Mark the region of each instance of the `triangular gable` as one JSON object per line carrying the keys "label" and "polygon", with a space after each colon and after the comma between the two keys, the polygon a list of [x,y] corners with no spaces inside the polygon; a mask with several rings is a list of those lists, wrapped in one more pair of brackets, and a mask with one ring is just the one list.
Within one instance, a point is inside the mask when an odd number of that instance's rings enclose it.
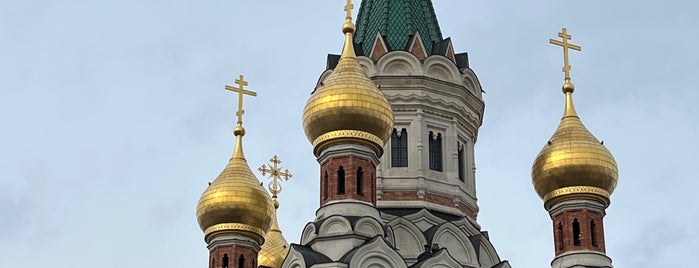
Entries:
{"label": "triangular gable", "polygon": [[423,44],[422,39],[419,32],[415,32],[411,39],[408,43],[408,48],[407,50],[412,54],[416,56],[419,60],[423,60],[427,58],[428,54]]}
{"label": "triangular gable", "polygon": [[373,46],[370,54],[370,58],[375,62],[379,60],[382,56],[389,52],[389,50],[383,37],[380,32],[377,32],[374,42],[374,46]]}
{"label": "triangular gable", "polygon": [[448,38],[447,41],[447,48],[446,52],[444,56],[451,60],[452,62],[456,63],[456,60],[454,51],[452,43],[450,38]]}

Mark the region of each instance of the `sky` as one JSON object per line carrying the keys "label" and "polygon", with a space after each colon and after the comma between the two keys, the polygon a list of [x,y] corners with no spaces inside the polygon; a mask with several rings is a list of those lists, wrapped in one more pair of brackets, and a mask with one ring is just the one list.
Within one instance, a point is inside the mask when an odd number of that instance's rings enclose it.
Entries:
{"label": "sky", "polygon": [[[279,221],[287,241],[298,244],[303,225],[312,220],[319,205],[319,169],[301,125],[302,110],[325,64],[326,54],[341,52],[345,1],[201,1],[165,0],[137,1],[0,0],[0,231],[0,267],[91,267],[207,267],[208,252],[194,214],[199,195],[224,167],[233,149],[236,96],[223,88],[243,73],[258,97],[245,99],[245,154],[253,171],[276,154],[294,175],[280,195]],[[607,252],[616,267],[690,267],[699,245],[699,202],[696,197],[699,120],[697,77],[699,70],[699,2],[690,0],[643,1],[469,0],[434,0],[434,4],[444,37],[451,36],[456,52],[468,52],[471,65],[485,91],[486,110],[476,146],[477,186],[480,210],[478,220],[503,259],[509,260],[513,267],[548,267],[553,257],[552,224],[531,184],[530,171],[534,158],[556,128],[563,111],[562,79],[562,48],[547,44],[565,26],[583,51],[571,53],[576,109],[587,127],[614,155],[619,167],[619,182],[604,222]]]}

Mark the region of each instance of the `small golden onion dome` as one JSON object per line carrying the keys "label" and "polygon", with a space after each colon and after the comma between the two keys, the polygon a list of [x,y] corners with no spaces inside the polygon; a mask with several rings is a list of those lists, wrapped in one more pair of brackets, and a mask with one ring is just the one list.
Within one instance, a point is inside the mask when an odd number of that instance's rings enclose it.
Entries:
{"label": "small golden onion dome", "polygon": [[345,42],[342,55],[334,71],[323,83],[309,99],[304,109],[303,118],[303,124],[307,138],[315,147],[314,151],[317,156],[324,149],[333,145],[346,142],[357,142],[365,144],[371,148],[380,156],[383,151],[383,146],[389,137],[393,128],[394,118],[391,105],[383,94],[366,74],[359,63],[354,51],[352,38],[355,28],[348,16],[347,22],[343,26],[343,32],[345,36]]}
{"label": "small golden onion dome", "polygon": [[558,127],[549,141],[538,155],[532,167],[532,182],[537,193],[544,201],[547,209],[558,203],[575,198],[585,198],[597,200],[608,207],[610,200],[610,196],[616,187],[618,178],[618,171],[616,162],[611,154],[586,128],[581,121],[574,108],[572,97],[574,86],[567,78],[563,88],[566,98],[566,102],[564,115]]}
{"label": "small golden onion dome", "polygon": [[[283,236],[278,223],[277,217],[275,212],[271,229],[265,236],[265,241],[261,248],[260,252],[258,254],[258,264],[260,267],[281,268],[282,265],[289,251],[289,244]],[[280,206],[276,199],[274,200],[275,210]]]}
{"label": "small golden onion dome", "polygon": [[236,144],[232,158],[221,173],[202,194],[196,209],[196,213],[199,225],[205,234],[205,240],[208,244],[216,235],[231,233],[244,235],[256,240],[261,244],[266,233],[270,230],[274,211],[271,198],[251,171],[244,156],[242,146],[242,137],[245,132],[240,124],[235,128]]}

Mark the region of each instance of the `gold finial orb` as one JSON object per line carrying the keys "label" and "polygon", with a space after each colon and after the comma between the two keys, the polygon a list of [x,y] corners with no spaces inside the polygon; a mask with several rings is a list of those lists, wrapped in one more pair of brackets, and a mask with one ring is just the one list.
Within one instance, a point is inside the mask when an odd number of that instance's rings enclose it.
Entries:
{"label": "gold finial orb", "polygon": [[348,18],[342,28],[345,33],[345,41],[341,57],[335,69],[309,99],[304,109],[303,118],[303,125],[307,137],[314,147],[314,153],[318,156],[324,149],[336,144],[347,143],[360,143],[369,147],[380,156],[383,152],[383,146],[389,137],[393,128],[394,118],[392,107],[384,95],[367,75],[359,63],[354,51],[352,38],[354,31],[354,25],[351,20],[352,1],[348,0],[345,9]]}
{"label": "gold finial orb", "polygon": [[234,136],[244,136],[245,134],[245,129],[241,126],[236,126],[234,129]]}
{"label": "gold finial orb", "polygon": [[563,93],[573,93],[575,89],[574,85],[570,81],[568,78],[563,85],[562,88]]}

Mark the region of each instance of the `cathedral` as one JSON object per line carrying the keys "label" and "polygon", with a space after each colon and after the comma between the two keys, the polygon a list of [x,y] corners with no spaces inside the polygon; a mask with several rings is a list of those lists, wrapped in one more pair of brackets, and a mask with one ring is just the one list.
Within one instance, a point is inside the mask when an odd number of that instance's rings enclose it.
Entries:
{"label": "cathedral", "polygon": [[[361,0],[355,25],[352,13],[354,5],[348,0],[344,8],[346,15],[342,30],[344,41],[341,55],[327,55],[327,64],[304,108],[302,125],[318,162],[319,206],[313,221],[306,224],[297,243],[289,244],[283,236],[276,215],[278,208],[279,180],[292,177],[287,170],[282,171],[277,157],[272,158],[272,164],[258,168],[264,177],[267,173],[274,179],[269,186],[270,196],[247,163],[243,150],[243,98],[257,93],[244,89],[247,84],[243,76],[236,80],[237,87],[225,87],[238,94],[237,124],[234,129],[236,144],[230,160],[218,177],[205,189],[196,208],[196,216],[209,249],[208,268],[291,268],[310,267],[389,268],[452,267],[507,268],[511,265],[501,257],[478,221],[474,147],[483,118],[485,105],[481,86],[475,72],[469,66],[468,54],[453,51],[452,39],[443,37],[431,0]],[[551,227],[555,243],[551,267],[612,267],[612,259],[605,254],[604,217],[618,178],[616,162],[610,152],[585,128],[573,105],[574,86],[570,77],[569,50],[580,50],[579,46],[569,43],[571,37],[564,28],[551,43],[564,48],[563,115],[560,124],[548,141],[542,137],[543,148],[533,163],[531,175],[532,183],[552,221]]]}

